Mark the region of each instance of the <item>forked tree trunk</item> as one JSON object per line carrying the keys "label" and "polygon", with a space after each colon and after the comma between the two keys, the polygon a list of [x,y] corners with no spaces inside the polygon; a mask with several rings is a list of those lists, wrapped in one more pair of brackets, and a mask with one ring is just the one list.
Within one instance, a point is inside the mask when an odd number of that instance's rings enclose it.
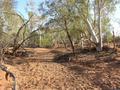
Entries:
{"label": "forked tree trunk", "polygon": [[[86,21],[89,28],[88,27],[88,32],[89,32],[92,38],[92,40],[95,44],[96,45],[96,49],[97,51],[101,51],[102,49],[101,45],[102,43],[102,38],[100,39],[98,40],[97,35],[96,35],[94,30],[89,20],[87,19]],[[99,41],[100,40],[100,43]]]}
{"label": "forked tree trunk", "polygon": [[[103,46],[102,35],[101,22],[101,10],[103,1],[99,0],[98,1],[98,27],[99,35],[99,39],[95,33],[94,28],[93,29],[92,25],[88,19],[87,18],[86,22],[89,28],[88,31],[92,37],[92,41],[94,42],[96,46],[96,50],[98,51],[102,51]],[[94,8],[94,13],[95,11],[95,6]],[[96,20],[96,16],[95,15],[97,14],[94,15],[95,17]],[[95,3],[96,5],[96,2]],[[95,24],[95,23],[94,22],[94,24]],[[94,25],[94,27],[95,27],[95,26]]]}

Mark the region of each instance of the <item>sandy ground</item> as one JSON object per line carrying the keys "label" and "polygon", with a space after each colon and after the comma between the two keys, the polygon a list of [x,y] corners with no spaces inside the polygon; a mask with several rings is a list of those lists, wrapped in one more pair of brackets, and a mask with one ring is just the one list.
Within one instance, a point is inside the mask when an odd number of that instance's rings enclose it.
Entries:
{"label": "sandy ground", "polygon": [[[23,55],[22,57],[18,55],[17,57],[12,57],[6,58],[5,63],[9,70],[13,72],[16,76],[17,80],[17,86],[18,90],[120,90],[120,51],[119,49],[117,55],[113,53],[109,54],[110,53],[104,53],[104,52],[100,54],[92,53],[78,53],[77,58],[78,58],[77,62],[70,54],[65,54],[65,53],[69,52],[61,48],[60,49],[56,49],[36,48],[28,48],[26,49],[28,53],[28,54]],[[0,70],[0,90],[13,90],[11,89],[12,83],[11,78],[10,76],[8,80],[5,79],[5,72],[4,72]],[[72,62],[67,62],[69,58],[75,60]],[[114,56],[115,55],[115,58],[111,58]]]}

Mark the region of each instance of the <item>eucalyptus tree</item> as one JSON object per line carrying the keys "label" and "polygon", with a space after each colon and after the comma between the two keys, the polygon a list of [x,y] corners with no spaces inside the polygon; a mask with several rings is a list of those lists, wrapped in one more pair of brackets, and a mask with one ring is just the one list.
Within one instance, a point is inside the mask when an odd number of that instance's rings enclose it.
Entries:
{"label": "eucalyptus tree", "polygon": [[84,5],[82,9],[81,6],[77,6],[76,4],[76,7],[86,23],[88,27],[88,29],[87,29],[92,38],[92,40],[96,46],[97,51],[102,51],[103,43],[103,39],[102,41],[103,37],[102,36],[106,28],[107,30],[110,24],[110,19],[109,14],[113,12],[115,10],[115,6],[118,1],[119,0],[86,0],[86,3],[84,0],[83,2],[87,8],[88,9],[84,9]]}
{"label": "eucalyptus tree", "polygon": [[[83,22],[78,20],[78,18],[80,19],[78,16],[77,18],[76,11],[75,6],[74,6],[76,2],[75,0],[53,0],[52,3],[50,0],[50,2],[48,1],[46,2],[47,6],[46,12],[43,12],[44,14],[49,16],[49,17],[53,18],[53,21],[57,23],[56,24],[55,28],[60,30],[64,30],[70,43],[73,53],[75,53],[74,49],[73,40],[78,35],[79,38],[80,34],[79,36],[78,33],[79,31],[82,32],[83,28],[81,28],[80,25],[83,27],[84,27],[84,24],[81,24],[85,22]],[[42,9],[44,6],[43,4],[43,6]],[[44,8],[43,10],[45,11]]]}
{"label": "eucalyptus tree", "polygon": [[[73,39],[75,35],[76,38],[77,38],[76,36],[80,36],[82,34],[88,37],[93,37],[90,39],[88,39],[96,45],[97,52],[98,51],[102,51],[103,43],[103,39],[102,34],[103,36],[104,32],[108,30],[110,25],[110,19],[109,14],[110,14],[115,10],[115,6],[118,1],[119,0],[51,0],[53,1],[48,1],[46,2],[47,6],[43,5],[42,8],[44,11],[44,15],[48,15],[48,16],[53,18],[56,23],[57,21],[57,26],[58,26],[64,30],[65,30],[66,34],[67,35],[74,53]],[[79,35],[78,33],[79,31]]]}
{"label": "eucalyptus tree", "polygon": [[98,43],[99,47],[98,45],[99,49],[98,47],[99,51],[102,51],[103,43],[103,39],[102,41],[103,37],[103,34],[104,32],[109,30],[110,28],[109,29],[110,25],[110,15],[108,14],[111,14],[115,9],[115,5],[117,4],[118,0],[95,0],[94,3],[95,1],[95,5],[94,5],[96,8],[95,7],[97,15],[97,21],[98,31],[99,35],[98,33],[99,39],[99,45]]}

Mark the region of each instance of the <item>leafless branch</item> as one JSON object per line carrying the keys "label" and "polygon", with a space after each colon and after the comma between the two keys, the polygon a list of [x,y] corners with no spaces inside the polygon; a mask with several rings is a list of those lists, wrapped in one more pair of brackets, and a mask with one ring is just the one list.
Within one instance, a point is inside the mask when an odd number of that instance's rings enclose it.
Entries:
{"label": "leafless branch", "polygon": [[6,73],[5,77],[7,81],[8,77],[8,76],[12,77],[13,82],[13,86],[12,90],[17,90],[16,87],[17,86],[16,82],[16,78],[14,74],[10,71],[7,69],[7,67],[1,64],[0,63],[0,67],[2,71],[6,72]]}

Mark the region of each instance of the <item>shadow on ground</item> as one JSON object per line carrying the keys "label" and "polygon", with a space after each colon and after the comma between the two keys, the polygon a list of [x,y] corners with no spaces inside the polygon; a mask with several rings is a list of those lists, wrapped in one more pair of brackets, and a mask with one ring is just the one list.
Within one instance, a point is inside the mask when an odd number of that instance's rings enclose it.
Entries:
{"label": "shadow on ground", "polygon": [[9,64],[10,65],[14,65],[29,64],[31,62],[48,62],[57,63],[63,65],[69,69],[69,70],[73,71],[75,75],[83,76],[88,79],[91,83],[97,87],[101,88],[103,90],[119,90],[120,88],[120,58],[118,59],[115,58],[119,56],[118,54],[118,56],[115,54],[120,53],[120,52],[115,52],[110,49],[99,53],[95,51],[94,52],[94,48],[92,51],[86,50],[76,51],[77,59],[76,61],[76,57],[71,53],[65,52],[58,50],[50,50],[48,51],[44,50],[43,52],[37,51],[37,54],[33,49],[32,51],[24,52],[24,54],[20,52],[19,51],[19,55],[15,57],[9,56],[6,58],[5,63]]}
{"label": "shadow on ground", "polygon": [[120,69],[119,71],[120,67],[120,59],[116,59],[117,55],[117,53],[120,53],[120,52],[113,51],[112,49],[108,50],[98,53],[98,52],[91,51],[93,52],[91,52],[86,50],[86,51],[77,52],[76,54],[78,59],[77,60],[73,62],[69,62],[71,57],[72,59],[74,58],[72,54],[73,53],[68,53],[61,55],[59,55],[54,58],[54,62],[61,64],[67,67],[71,70],[75,72],[75,75],[81,75],[88,79],[88,80],[92,82],[91,83],[97,87],[101,88],[103,90],[120,90]]}

